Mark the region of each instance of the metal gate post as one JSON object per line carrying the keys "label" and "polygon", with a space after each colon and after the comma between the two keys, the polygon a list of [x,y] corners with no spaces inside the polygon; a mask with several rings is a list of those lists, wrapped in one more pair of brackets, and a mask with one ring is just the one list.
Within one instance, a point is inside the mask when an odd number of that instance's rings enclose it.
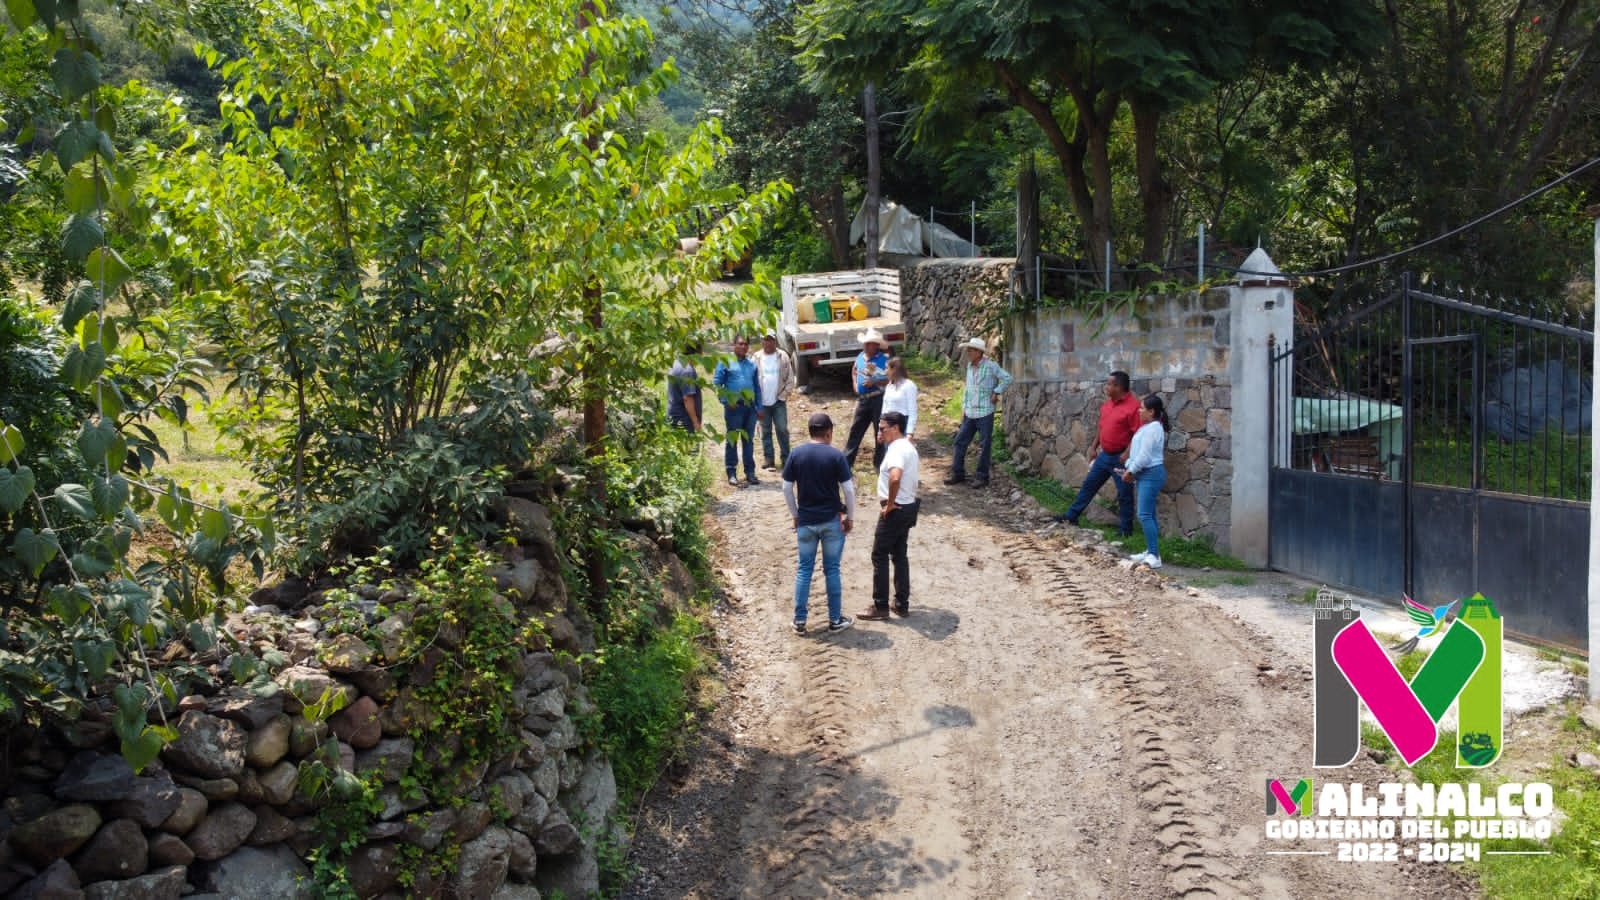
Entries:
{"label": "metal gate post", "polygon": [[[1274,532],[1272,525],[1272,499],[1274,495],[1274,483],[1278,478],[1275,471],[1278,465],[1278,444],[1276,436],[1278,425],[1277,379],[1278,373],[1278,361],[1276,357],[1276,335],[1270,334],[1267,341],[1268,392],[1268,425],[1267,486],[1268,504],[1267,527],[1267,568],[1272,568]],[[1293,372],[1292,358],[1290,368]]]}
{"label": "metal gate post", "polygon": [[1402,442],[1404,449],[1402,464],[1402,515],[1403,591],[1408,596],[1414,593],[1413,574],[1414,566],[1412,506],[1414,439],[1412,324],[1411,276],[1409,272],[1402,275]]}

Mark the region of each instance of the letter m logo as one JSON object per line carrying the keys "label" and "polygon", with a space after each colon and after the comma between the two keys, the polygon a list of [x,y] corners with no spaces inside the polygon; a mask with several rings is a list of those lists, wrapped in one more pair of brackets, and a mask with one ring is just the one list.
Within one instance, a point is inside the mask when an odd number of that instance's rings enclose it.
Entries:
{"label": "letter m logo", "polygon": [[1268,778],[1266,782],[1266,815],[1271,816],[1280,813],[1291,816],[1310,816],[1313,805],[1312,800],[1312,782],[1308,779],[1300,779],[1290,790],[1280,780]]}
{"label": "letter m logo", "polygon": [[1467,600],[1461,617],[1450,621],[1437,645],[1409,682],[1361,618],[1346,623],[1319,623],[1315,699],[1315,766],[1340,767],[1354,760],[1361,743],[1359,705],[1363,703],[1407,766],[1414,765],[1433,751],[1439,739],[1438,723],[1452,706],[1457,706],[1458,723],[1456,767],[1479,768],[1490,765],[1500,754],[1502,742],[1502,621],[1490,602],[1480,594]]}

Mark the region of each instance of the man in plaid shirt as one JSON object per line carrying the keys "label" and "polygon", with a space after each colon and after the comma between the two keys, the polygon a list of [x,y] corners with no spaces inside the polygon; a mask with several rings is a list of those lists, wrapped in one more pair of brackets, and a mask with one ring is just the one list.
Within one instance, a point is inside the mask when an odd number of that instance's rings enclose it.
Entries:
{"label": "man in plaid shirt", "polygon": [[963,344],[968,359],[962,409],[963,418],[954,443],[951,474],[943,483],[950,485],[966,482],[965,455],[975,435],[980,439],[979,457],[971,484],[975,489],[987,486],[991,470],[991,449],[995,410],[1000,394],[1012,383],[1012,376],[986,355],[987,347],[982,339],[974,338]]}

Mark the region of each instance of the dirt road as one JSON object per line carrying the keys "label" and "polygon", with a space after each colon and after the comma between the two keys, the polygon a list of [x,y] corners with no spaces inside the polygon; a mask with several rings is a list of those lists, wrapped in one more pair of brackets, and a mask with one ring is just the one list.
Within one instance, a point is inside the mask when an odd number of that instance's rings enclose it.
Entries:
{"label": "dirt road", "polygon": [[[776,475],[757,487],[721,488],[714,510],[730,601],[717,612],[727,692],[704,729],[695,760],[655,791],[639,817],[632,857],[639,874],[625,896],[643,898],[883,896],[932,897],[1320,897],[1471,896],[1473,887],[1439,867],[1342,865],[1327,857],[1266,855],[1261,836],[1264,778],[1304,774],[1310,768],[1310,673],[1296,634],[1292,650],[1167,577],[1119,566],[1117,558],[1052,529],[1003,476],[985,491],[939,484],[948,470],[948,445],[921,439],[924,508],[909,545],[914,572],[911,617],[859,624],[847,632],[796,637],[790,630],[795,544]],[[863,528],[848,539],[844,559],[845,612],[854,615],[869,603],[872,504],[862,507]],[[792,424],[819,408],[848,423],[850,398],[825,388],[789,403]],[[1344,780],[1386,780],[1374,763],[1341,772]],[[820,570],[813,591],[812,623],[825,621]],[[938,396],[925,397],[923,417],[934,417]]]}

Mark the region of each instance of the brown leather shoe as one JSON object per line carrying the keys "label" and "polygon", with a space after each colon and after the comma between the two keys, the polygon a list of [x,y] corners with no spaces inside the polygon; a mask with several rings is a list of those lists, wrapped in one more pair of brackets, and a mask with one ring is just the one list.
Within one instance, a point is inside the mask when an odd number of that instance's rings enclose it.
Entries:
{"label": "brown leather shoe", "polygon": [[891,616],[888,607],[881,607],[873,606],[858,614],[858,618],[864,620],[886,620]]}

